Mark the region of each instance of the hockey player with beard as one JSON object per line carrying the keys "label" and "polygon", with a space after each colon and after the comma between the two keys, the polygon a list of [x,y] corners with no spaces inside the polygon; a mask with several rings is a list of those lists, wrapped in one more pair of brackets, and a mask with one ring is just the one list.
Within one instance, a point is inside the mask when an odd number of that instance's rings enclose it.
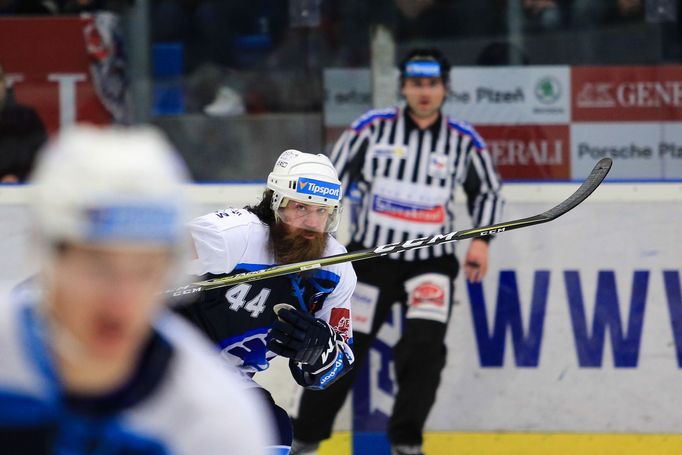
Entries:
{"label": "hockey player with beard", "polygon": [[[289,368],[296,382],[307,389],[316,390],[326,389],[352,367],[350,299],[356,285],[356,277],[350,262],[309,271],[202,292],[196,302],[177,306],[177,310],[195,324],[219,346],[223,357],[249,377],[268,368],[270,360],[278,355],[289,358]],[[193,273],[207,279],[267,268],[274,265],[315,259],[346,252],[345,248],[330,234],[336,230],[340,219],[341,185],[335,169],[327,157],[288,150],[281,154],[267,180],[267,186],[260,204],[242,209],[225,209],[202,216],[192,221],[189,226],[195,252],[192,268]],[[286,412],[276,405],[268,392],[261,389],[269,402],[280,431],[280,443],[283,453],[287,453],[292,439],[290,422]]]}

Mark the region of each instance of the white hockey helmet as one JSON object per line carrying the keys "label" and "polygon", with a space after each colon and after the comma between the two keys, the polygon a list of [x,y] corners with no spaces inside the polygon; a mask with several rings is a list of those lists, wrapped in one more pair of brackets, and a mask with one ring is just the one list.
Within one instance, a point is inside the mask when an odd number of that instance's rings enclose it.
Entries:
{"label": "white hockey helmet", "polygon": [[61,241],[98,244],[129,243],[166,247],[181,250],[184,228],[184,206],[180,184],[187,180],[186,168],[167,140],[157,131],[150,127],[122,128],[100,128],[92,126],[74,126],[63,132],[43,150],[31,179],[33,184],[31,205],[35,232],[39,238],[53,244]]}
{"label": "white hockey helmet", "polygon": [[271,207],[277,219],[281,220],[281,212],[291,200],[307,204],[325,207],[328,213],[327,223],[324,228],[325,232],[334,232],[337,228],[340,220],[342,189],[336,170],[330,160],[323,154],[316,155],[302,152],[297,150],[289,149],[281,154],[267,180],[267,188],[273,191]]}

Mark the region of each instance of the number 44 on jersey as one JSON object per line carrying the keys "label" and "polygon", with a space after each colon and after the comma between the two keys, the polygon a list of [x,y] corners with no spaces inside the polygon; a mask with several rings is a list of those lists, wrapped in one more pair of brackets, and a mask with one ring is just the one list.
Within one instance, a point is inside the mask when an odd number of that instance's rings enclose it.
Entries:
{"label": "number 44 on jersey", "polygon": [[267,288],[263,288],[257,295],[248,301],[246,301],[247,296],[252,287],[253,286],[247,283],[243,283],[229,289],[225,294],[226,298],[230,305],[230,309],[234,311],[240,311],[243,307],[248,313],[249,311],[252,318],[256,318],[266,309],[266,302],[271,291]]}

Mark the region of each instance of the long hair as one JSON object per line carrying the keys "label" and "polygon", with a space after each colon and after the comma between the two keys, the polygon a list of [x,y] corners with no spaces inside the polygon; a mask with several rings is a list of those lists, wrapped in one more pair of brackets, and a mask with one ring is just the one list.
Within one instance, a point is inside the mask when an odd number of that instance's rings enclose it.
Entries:
{"label": "long hair", "polygon": [[245,209],[256,215],[262,222],[266,224],[271,228],[276,224],[275,214],[271,207],[272,199],[273,195],[273,191],[269,189],[265,189],[263,193],[261,201],[258,204],[250,206],[246,206]]}

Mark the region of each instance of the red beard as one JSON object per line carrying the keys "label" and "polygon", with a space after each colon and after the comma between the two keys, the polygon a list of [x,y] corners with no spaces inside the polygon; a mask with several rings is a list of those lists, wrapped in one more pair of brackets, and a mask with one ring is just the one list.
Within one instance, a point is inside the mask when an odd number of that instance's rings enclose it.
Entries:
{"label": "red beard", "polygon": [[269,246],[278,264],[287,264],[317,259],[321,258],[326,246],[328,237],[327,233],[304,230],[288,226],[281,222],[278,222],[270,227]]}

